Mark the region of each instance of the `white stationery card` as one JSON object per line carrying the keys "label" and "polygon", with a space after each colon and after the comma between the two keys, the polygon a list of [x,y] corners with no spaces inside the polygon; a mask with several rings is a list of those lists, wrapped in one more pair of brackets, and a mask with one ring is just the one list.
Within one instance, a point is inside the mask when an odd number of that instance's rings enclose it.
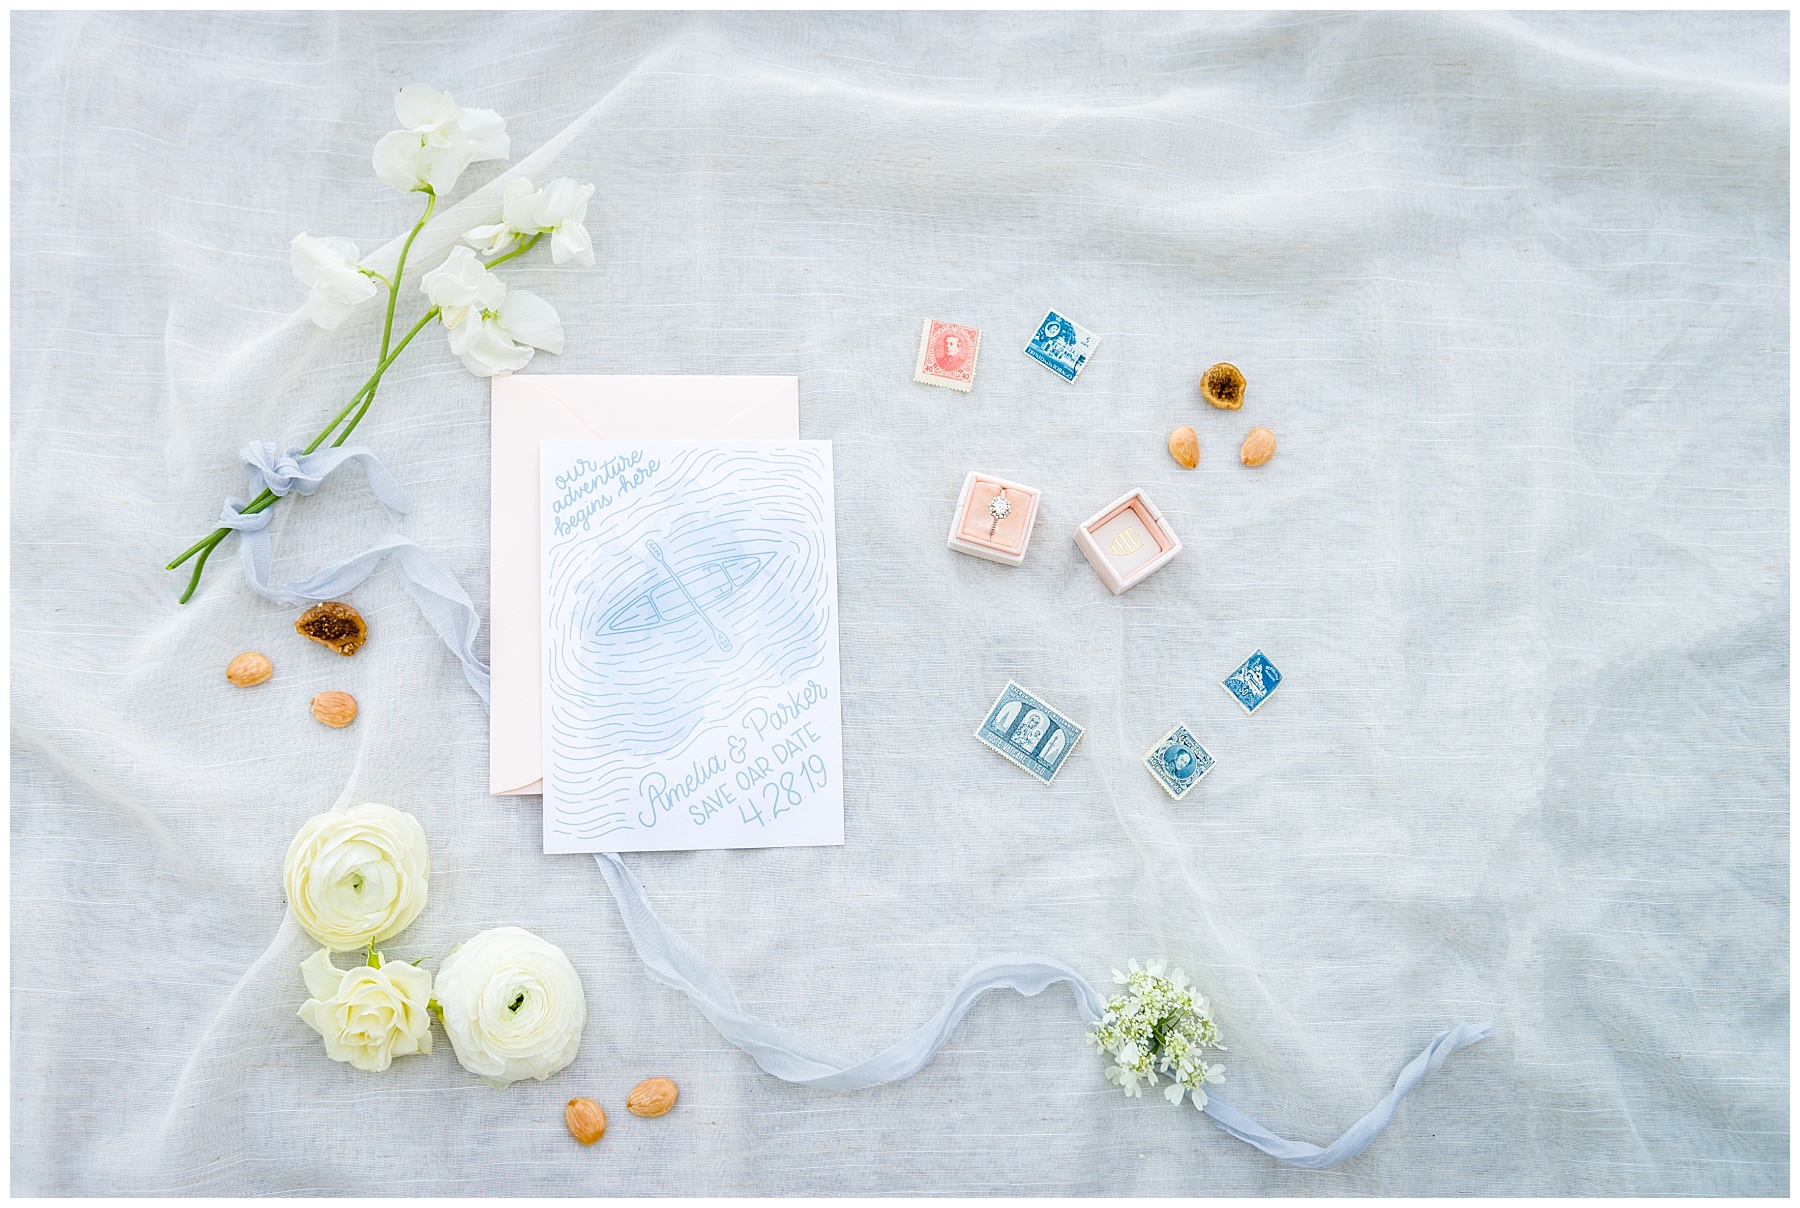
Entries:
{"label": "white stationery card", "polygon": [[797,377],[577,375],[527,373],[492,377],[491,454],[490,644],[491,686],[489,793],[501,795],[542,794],[540,516],[540,443],[546,440],[799,439]]}
{"label": "white stationery card", "polygon": [[832,454],[830,442],[722,440],[546,440],[540,445],[544,781],[544,843],[546,853],[655,851],[843,844],[842,759]]}

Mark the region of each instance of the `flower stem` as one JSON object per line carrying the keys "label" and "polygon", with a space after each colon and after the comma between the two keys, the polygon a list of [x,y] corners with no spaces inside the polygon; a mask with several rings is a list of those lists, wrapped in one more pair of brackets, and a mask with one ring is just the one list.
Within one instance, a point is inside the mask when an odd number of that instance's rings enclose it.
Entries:
{"label": "flower stem", "polygon": [[542,231],[532,234],[531,238],[504,254],[488,262],[485,267],[489,270],[502,263],[523,254],[531,249],[542,237]]}
{"label": "flower stem", "polygon": [[431,307],[402,338],[397,346],[386,357],[382,365],[365,389],[360,408],[332,443],[333,448],[340,447],[360,423],[372,405],[380,379],[386,368],[425,326],[441,312],[439,307]]}
{"label": "flower stem", "polygon": [[[431,307],[392,349],[386,352],[377,368],[360,389],[303,451],[306,455],[315,452],[354,408],[362,407],[332,446],[340,446],[366,413],[384,373],[428,322],[439,314],[439,308]],[[169,563],[164,569],[176,569],[190,558],[199,555],[179,603],[185,604],[193,597],[208,557],[222,540],[234,530],[221,526]],[[240,515],[261,513],[281,498],[266,489],[239,511]]]}
{"label": "flower stem", "polygon": [[387,360],[399,287],[403,279],[406,263],[412,244],[432,215],[437,199],[436,192],[426,187],[427,202],[426,209],[412,229],[402,247],[392,281],[387,282],[390,296],[386,309],[381,347],[378,362]]}

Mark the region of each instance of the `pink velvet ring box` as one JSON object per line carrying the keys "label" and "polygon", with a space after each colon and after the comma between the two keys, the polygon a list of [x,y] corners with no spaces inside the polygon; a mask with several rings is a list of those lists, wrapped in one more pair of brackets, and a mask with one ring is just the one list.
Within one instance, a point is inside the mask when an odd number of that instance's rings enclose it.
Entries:
{"label": "pink velvet ring box", "polygon": [[1179,539],[1142,489],[1133,489],[1101,510],[1075,530],[1074,541],[1112,594],[1120,595],[1168,563],[1183,548]]}
{"label": "pink velvet ring box", "polygon": [[[1011,566],[1022,565],[1037,517],[1040,494],[1036,489],[989,474],[971,472],[964,481],[949,531],[948,545],[950,549]],[[1008,506],[1005,517],[996,518],[990,506],[1003,492]]]}

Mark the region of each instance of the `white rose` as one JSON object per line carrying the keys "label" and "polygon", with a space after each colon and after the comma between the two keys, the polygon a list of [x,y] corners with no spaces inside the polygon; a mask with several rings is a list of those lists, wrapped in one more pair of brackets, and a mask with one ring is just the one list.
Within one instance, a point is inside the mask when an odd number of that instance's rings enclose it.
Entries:
{"label": "white rose", "polygon": [[432,1052],[429,1009],[432,979],[429,972],[402,962],[341,970],[332,965],[330,949],[321,949],[301,965],[311,997],[300,1008],[297,1015],[321,1034],[329,1057],[375,1073],[387,1069],[395,1057]]}
{"label": "white rose", "polygon": [[285,860],[284,881],[289,905],[303,928],[319,942],[336,951],[353,950],[398,934],[415,919],[425,905],[430,862],[425,833],[415,817],[385,805],[368,802],[345,811],[320,814],[308,820],[292,841]]}
{"label": "white rose", "polygon": [[572,1062],[578,1050],[586,1018],[584,990],[574,967],[560,948],[519,927],[503,927],[483,931],[452,952],[443,962],[436,978],[436,993],[445,1026],[460,1064],[492,1085],[501,1088],[528,1077],[542,1081]]}

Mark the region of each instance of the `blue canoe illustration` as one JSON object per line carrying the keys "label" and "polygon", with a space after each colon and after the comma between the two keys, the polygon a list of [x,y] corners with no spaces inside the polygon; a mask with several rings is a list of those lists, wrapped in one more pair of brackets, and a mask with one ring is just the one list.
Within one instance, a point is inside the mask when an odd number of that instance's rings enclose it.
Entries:
{"label": "blue canoe illustration", "polygon": [[[740,555],[685,565],[678,570],[667,566],[657,550],[659,564],[667,568],[669,576],[613,608],[598,624],[602,632],[623,633],[649,630],[698,616],[713,628],[705,610],[734,596],[753,580],[763,567],[764,559],[756,555]],[[729,650],[729,640],[723,644]]]}

